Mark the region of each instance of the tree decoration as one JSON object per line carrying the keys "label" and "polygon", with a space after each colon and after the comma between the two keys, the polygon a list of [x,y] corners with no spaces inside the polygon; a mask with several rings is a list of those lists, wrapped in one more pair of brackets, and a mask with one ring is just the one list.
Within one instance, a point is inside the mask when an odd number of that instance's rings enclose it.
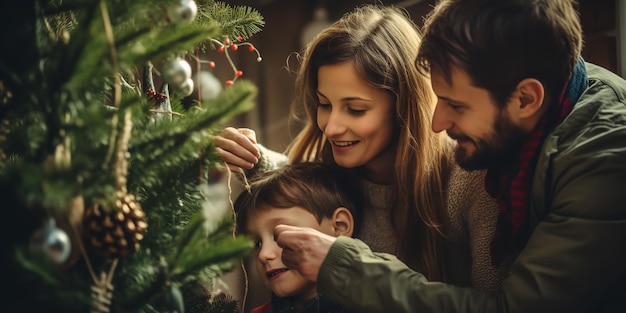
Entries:
{"label": "tree decoration", "polygon": [[179,57],[173,57],[175,58],[170,58],[164,62],[162,69],[162,77],[164,81],[172,87],[173,91],[184,96],[188,96],[194,91],[194,82],[191,77],[192,71],[191,67],[187,61]]}
{"label": "tree decoration", "polygon": [[[232,69],[233,73],[233,78],[225,81],[225,84],[228,86],[232,85],[239,77],[243,76],[243,71],[239,70],[235,65],[230,56],[229,50],[237,51],[240,46],[248,46],[248,51],[256,53],[257,57],[257,62],[261,62],[262,58],[259,51],[250,43],[246,42],[243,42],[243,38],[239,36],[236,41],[236,43],[231,42],[230,37],[225,37],[223,42],[213,39],[211,41],[218,45],[217,51],[220,53],[224,53],[229,64]],[[211,67],[214,67],[215,62],[211,61],[209,63]]]}
{"label": "tree decoration", "polygon": [[169,89],[167,83],[163,83],[158,94],[157,93],[155,104],[152,110],[154,113],[152,120],[154,121],[161,118],[166,119],[170,121],[172,120],[172,108],[170,100]]}
{"label": "tree decoration", "polygon": [[130,140],[132,125],[130,111],[125,111],[123,128],[117,143],[116,162],[114,169],[114,175],[117,189],[113,203],[113,207],[107,207],[100,203],[96,203],[85,210],[84,227],[87,232],[88,238],[92,248],[99,253],[109,258],[125,258],[139,249],[139,243],[143,238],[148,225],[143,210],[133,194],[128,194],[126,185],[128,164],[127,159],[128,141]]}
{"label": "tree decoration", "polygon": [[115,260],[112,265],[108,272],[102,271],[98,277],[94,276],[92,277],[94,282],[91,287],[92,300],[91,313],[109,313],[112,302],[114,287],[112,283],[113,275],[117,266],[117,260]]}
{"label": "tree decoration", "polygon": [[[148,100],[154,104],[150,110],[153,114],[150,120],[154,122],[161,118],[168,118],[171,122],[172,114],[174,113],[172,110],[168,85],[167,83],[163,83],[159,92],[156,93],[153,78],[153,66],[151,62],[147,62],[143,68],[142,89]],[[130,89],[133,89],[132,85]]]}
{"label": "tree decoration", "polygon": [[196,73],[196,85],[198,88],[201,99],[205,100],[209,100],[216,99],[221,93],[223,88],[220,82],[210,71],[203,70]]}
{"label": "tree decoration", "polygon": [[126,258],[139,249],[139,243],[144,237],[147,226],[144,213],[139,203],[132,194],[127,194],[118,190],[114,208],[109,210],[101,205],[97,204],[91,207],[85,212],[84,223],[84,227],[88,234],[88,242],[96,252],[108,258]]}
{"label": "tree decoration", "polygon": [[196,18],[198,11],[197,4],[192,0],[180,0],[180,1],[169,5],[166,10],[166,15],[169,21],[173,23],[190,23]]}
{"label": "tree decoration", "polygon": [[[166,95],[162,94],[156,92],[154,83],[153,78],[153,71],[154,65],[149,61],[143,66],[142,86],[142,90],[147,97],[149,101],[156,101],[154,102],[163,101],[166,97]],[[132,85],[131,88],[132,90]]]}
{"label": "tree decoration", "polygon": [[192,73],[191,67],[187,61],[179,57],[174,57],[166,60],[163,64],[161,72],[162,72],[162,77],[165,82],[172,86],[179,86],[186,82],[186,80],[190,78]]}
{"label": "tree decoration", "polygon": [[62,264],[68,259],[71,249],[71,245],[69,237],[66,232],[56,226],[56,221],[50,217],[46,224],[32,235],[30,242],[30,249],[33,253],[44,256],[48,259],[56,264]]}
{"label": "tree decoration", "polygon": [[189,96],[194,90],[194,83],[193,79],[189,76],[182,84],[178,85],[173,85],[172,87],[175,92],[184,96]]}
{"label": "tree decoration", "polygon": [[[191,15],[167,13],[166,6],[155,9],[153,0],[107,0],[55,1],[21,0],[13,3],[10,10],[0,10],[0,30],[3,44],[0,55],[0,186],[5,216],[0,221],[6,242],[3,251],[2,312],[166,312],[183,308],[188,312],[237,312],[238,303],[231,298],[228,310],[208,308],[211,293],[196,293],[197,286],[213,289],[212,280],[233,269],[233,262],[244,258],[253,250],[250,238],[233,235],[234,221],[232,217],[202,215],[203,198],[197,188],[199,178],[222,167],[214,153],[213,136],[234,116],[252,108],[257,89],[250,81],[240,80],[211,99],[199,99],[188,106],[171,85],[161,79],[155,89],[152,72],[160,74],[153,65],[175,56],[182,59],[213,44],[212,39],[250,37],[261,30],[263,19],[256,10],[246,7],[236,7],[217,1],[163,1],[158,3],[179,3],[178,9],[190,8]],[[171,286],[176,286],[182,294],[183,303],[168,306],[166,298],[174,292]],[[163,277],[156,268],[159,259],[167,260],[167,274]],[[189,303],[205,303],[202,310],[195,310]],[[207,218],[214,232],[207,233]],[[45,226],[53,220],[55,227]],[[190,75],[184,75],[183,85]]]}
{"label": "tree decoration", "polygon": [[[79,245],[82,239],[82,229],[81,224],[84,211],[84,203],[82,195],[78,195],[54,205],[45,205],[38,199],[29,204],[30,210],[42,212],[43,220],[43,226],[37,230],[31,235],[30,242],[30,250],[36,254],[43,255],[49,260],[63,268],[71,266],[81,257],[80,252]],[[71,139],[64,135],[65,131],[61,131],[62,137],[61,142],[56,145],[53,153],[47,156],[43,162],[43,171],[52,175],[64,175],[71,169]]]}

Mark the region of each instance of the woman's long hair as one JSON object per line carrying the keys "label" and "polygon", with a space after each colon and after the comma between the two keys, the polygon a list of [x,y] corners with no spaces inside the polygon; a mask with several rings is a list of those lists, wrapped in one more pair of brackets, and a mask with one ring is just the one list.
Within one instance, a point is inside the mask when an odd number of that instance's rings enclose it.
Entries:
{"label": "woman's long hair", "polygon": [[343,17],[318,35],[306,48],[301,58],[296,81],[296,95],[292,110],[295,118],[305,120],[305,126],[287,149],[290,163],[317,161],[335,164],[332,148],[317,124],[317,105],[318,71],[321,66],[337,64],[351,60],[360,74],[375,88],[383,89],[392,95],[395,100],[395,112],[394,137],[396,141],[395,177],[394,188],[395,192],[393,209],[389,212],[398,242],[396,249],[397,256],[414,269],[424,273],[427,278],[441,281],[445,279],[443,237],[447,214],[446,203],[446,188],[452,160],[451,144],[444,135],[434,133],[430,128],[431,119],[436,101],[428,78],[418,72],[414,63],[421,37],[417,28],[405,12],[397,8],[366,5],[357,8]]}

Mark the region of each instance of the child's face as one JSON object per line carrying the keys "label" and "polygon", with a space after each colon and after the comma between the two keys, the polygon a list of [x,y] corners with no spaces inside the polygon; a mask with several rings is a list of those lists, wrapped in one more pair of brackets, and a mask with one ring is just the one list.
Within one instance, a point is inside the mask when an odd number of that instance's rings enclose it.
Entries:
{"label": "child's face", "polygon": [[329,218],[324,218],[319,225],[314,215],[299,206],[291,208],[275,208],[258,210],[248,218],[247,231],[254,241],[256,257],[256,268],[261,279],[267,287],[271,289],[274,294],[281,297],[291,296],[296,301],[305,302],[315,297],[317,292],[315,283],[309,281],[301,276],[299,272],[286,268],[281,259],[283,249],[277,245],[274,239],[274,227],[279,224],[313,228],[330,235],[335,235],[332,223]]}

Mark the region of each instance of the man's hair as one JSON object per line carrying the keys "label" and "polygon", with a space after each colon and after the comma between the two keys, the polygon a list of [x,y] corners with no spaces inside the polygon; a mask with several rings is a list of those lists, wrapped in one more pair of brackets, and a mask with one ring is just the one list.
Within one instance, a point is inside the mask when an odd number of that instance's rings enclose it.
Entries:
{"label": "man's hair", "polygon": [[421,71],[441,74],[450,82],[452,68],[457,68],[466,72],[476,87],[487,89],[498,105],[504,105],[519,82],[524,79],[531,78],[538,79],[553,96],[558,96],[569,79],[582,49],[582,31],[577,10],[577,3],[573,0],[442,0],[426,18],[423,30],[423,37],[416,63]]}
{"label": "man's hair", "polygon": [[300,207],[314,215],[319,223],[325,218],[330,218],[338,207],[344,207],[351,211],[356,221],[359,215],[356,211],[361,209],[362,196],[360,192],[358,179],[345,169],[339,167],[318,162],[308,162],[304,163],[291,164],[279,169],[259,174],[251,181],[249,190],[242,191],[235,201],[234,206],[236,216],[237,232],[246,234],[246,226],[249,218],[254,212],[266,209]]}

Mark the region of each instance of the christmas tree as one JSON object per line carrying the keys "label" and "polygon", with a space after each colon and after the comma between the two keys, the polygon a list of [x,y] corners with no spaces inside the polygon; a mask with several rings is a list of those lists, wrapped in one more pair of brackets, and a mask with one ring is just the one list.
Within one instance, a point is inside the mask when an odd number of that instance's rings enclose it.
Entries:
{"label": "christmas tree", "polygon": [[[253,8],[205,0],[18,0],[0,14],[1,39],[0,60],[0,184],[3,218],[0,226],[4,238],[1,312],[237,312],[238,304],[231,296],[215,292],[214,280],[232,268],[251,251],[249,238],[234,235],[233,212],[214,206],[207,185],[221,165],[213,149],[211,138],[229,118],[250,108],[256,94],[256,87],[244,78],[228,56],[242,46],[260,61],[259,53],[247,40],[264,26],[262,16]],[[198,89],[194,84],[190,63],[215,65],[204,58],[211,52],[221,54],[222,62],[233,68],[233,76],[227,78],[224,90],[214,99],[184,100]]]}

